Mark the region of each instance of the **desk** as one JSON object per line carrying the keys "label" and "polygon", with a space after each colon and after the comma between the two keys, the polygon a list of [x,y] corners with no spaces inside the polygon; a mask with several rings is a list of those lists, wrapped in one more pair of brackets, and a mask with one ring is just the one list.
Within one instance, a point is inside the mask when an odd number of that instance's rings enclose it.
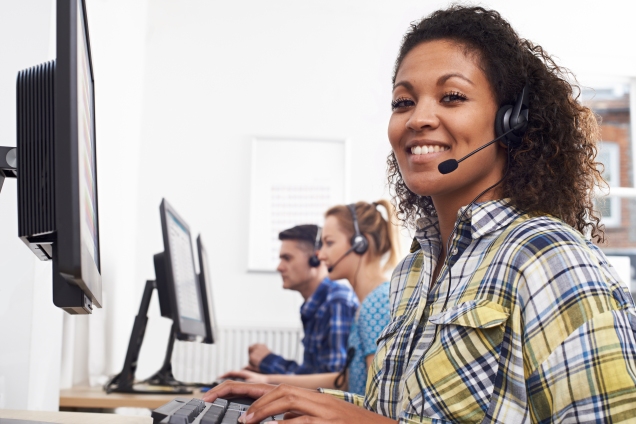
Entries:
{"label": "desk", "polygon": [[71,424],[84,424],[88,423],[93,424],[152,424],[152,417],[138,417],[110,414],[81,413],[77,412],[60,412],[38,411],[23,411],[0,409],[0,419],[27,420],[40,421],[48,423]]}
{"label": "desk", "polygon": [[170,394],[132,394],[116,393],[106,394],[101,387],[76,387],[69,389],[64,389],[60,391],[60,400],[59,404],[60,408],[78,408],[101,409],[112,409],[120,407],[134,407],[154,409],[178,397],[192,397],[201,398],[201,393],[196,389],[193,394],[178,395]]}

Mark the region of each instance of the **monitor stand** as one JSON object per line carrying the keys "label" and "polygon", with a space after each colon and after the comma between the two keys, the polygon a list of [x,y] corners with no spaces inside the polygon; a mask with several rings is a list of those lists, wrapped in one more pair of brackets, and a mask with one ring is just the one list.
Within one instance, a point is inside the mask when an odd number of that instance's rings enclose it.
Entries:
{"label": "monitor stand", "polygon": [[[135,383],[135,374],[140,350],[143,340],[148,319],[147,315],[152,294],[156,286],[156,282],[148,279],[145,286],[138,314],[135,319],[122,371],[110,379],[104,386],[106,393],[116,392],[121,393],[162,394],[192,394],[191,390],[181,386],[172,374],[171,359],[175,336],[175,323],[172,327],[164,364],[157,373],[144,382]],[[166,385],[159,386],[150,386],[151,381]]]}
{"label": "monitor stand", "polygon": [[157,372],[147,379],[142,382],[144,384],[148,384],[154,386],[184,386],[187,385],[175,379],[172,372],[171,357],[172,359],[173,350],[176,337],[176,324],[173,322],[163,365]]}
{"label": "monitor stand", "polygon": [[0,190],[1,192],[5,178],[17,178],[17,148],[11,147],[0,146]]}

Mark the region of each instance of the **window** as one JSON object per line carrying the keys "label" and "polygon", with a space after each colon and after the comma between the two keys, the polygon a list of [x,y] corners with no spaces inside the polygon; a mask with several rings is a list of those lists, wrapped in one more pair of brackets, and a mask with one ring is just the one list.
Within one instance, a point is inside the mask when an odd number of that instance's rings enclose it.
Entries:
{"label": "window", "polygon": [[635,134],[631,127],[632,92],[636,86],[636,80],[615,78],[597,79],[593,81],[582,80],[581,102],[591,108],[600,118],[601,136],[597,161],[603,163],[604,167],[603,175],[609,186],[609,196],[604,196],[608,193],[598,193],[596,201],[597,209],[601,212],[602,222],[605,226],[606,242],[600,246],[606,251],[629,250],[636,254],[636,191],[634,187],[634,161],[636,153],[632,147]]}
{"label": "window", "polygon": [[[620,173],[619,150],[619,144],[614,142],[604,142],[600,143],[597,161],[604,165],[603,176],[610,187],[620,187]],[[596,207],[600,210],[603,224],[608,228],[620,227],[621,223],[621,199],[616,196],[611,197],[599,197],[596,201]]]}

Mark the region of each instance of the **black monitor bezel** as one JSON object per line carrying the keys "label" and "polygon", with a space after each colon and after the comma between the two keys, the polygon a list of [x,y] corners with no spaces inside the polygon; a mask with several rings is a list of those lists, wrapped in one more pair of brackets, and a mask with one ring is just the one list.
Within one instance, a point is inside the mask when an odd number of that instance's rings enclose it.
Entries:
{"label": "black monitor bezel", "polygon": [[[96,148],[94,76],[86,7],[84,0],[57,0],[57,26],[54,113],[55,131],[55,169],[56,215],[58,254],[57,259],[59,272],[69,281],[78,285],[97,307],[102,306],[101,251],[99,229],[99,214]],[[93,154],[95,163],[95,223],[97,230],[97,257],[95,261],[81,240],[81,212],[78,140],[78,96],[77,53],[79,40],[77,36],[78,10],[83,14],[84,29],[87,47],[90,76],[92,84],[93,122],[93,139],[95,143]]]}
{"label": "black monitor bezel", "polygon": [[165,199],[162,199],[160,206],[161,221],[164,250],[165,278],[170,292],[171,306],[173,316],[173,320],[176,324],[177,338],[182,339],[186,336],[195,336],[206,337],[206,328],[205,328],[202,296],[199,284],[195,284],[198,295],[200,316],[202,317],[202,321],[196,321],[188,319],[182,319],[179,309],[176,294],[172,262],[172,257],[169,240],[167,220],[169,213],[175,216],[187,230],[190,241],[189,246],[191,250],[192,264],[192,268],[195,275],[197,276],[194,261],[194,254],[192,246],[192,240],[190,228],[187,223]]}
{"label": "black monitor bezel", "polygon": [[[211,280],[211,276],[207,275],[205,269],[204,262],[208,264],[207,257],[207,253],[200,234],[197,236],[197,246],[199,265],[199,281],[200,289],[202,294],[203,308],[207,335],[203,341],[203,343],[214,344],[218,337],[218,332],[214,306],[214,298],[212,293]],[[207,268],[209,271],[209,266]]]}

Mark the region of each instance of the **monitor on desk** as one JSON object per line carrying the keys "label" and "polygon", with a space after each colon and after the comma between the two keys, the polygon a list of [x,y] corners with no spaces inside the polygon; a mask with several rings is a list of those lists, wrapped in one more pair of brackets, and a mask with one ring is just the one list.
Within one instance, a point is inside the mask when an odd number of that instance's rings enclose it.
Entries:
{"label": "monitor on desk", "polygon": [[199,260],[199,266],[200,270],[199,277],[199,283],[203,301],[203,307],[206,329],[206,336],[203,340],[203,343],[213,344],[218,337],[218,333],[216,325],[216,320],[211,283],[211,276],[207,253],[203,243],[201,235],[197,236],[197,248]]}
{"label": "monitor on desk", "polygon": [[198,336],[203,337],[207,336],[204,312],[204,301],[196,272],[190,230],[188,225],[168,202],[163,198],[160,207],[164,252],[155,256],[155,266],[156,278],[162,316],[166,316],[172,318],[175,324],[176,336],[178,340],[192,340]]}
{"label": "monitor on desk", "polygon": [[[96,154],[94,80],[86,11],[84,0],[57,0],[56,17],[56,60],[38,65],[19,72],[17,80],[17,161],[12,176],[17,177],[18,193],[18,235],[40,259],[53,261],[53,303],[70,314],[90,314],[93,306],[101,307],[102,293]],[[0,175],[10,171],[0,169]]]}
{"label": "monitor on desk", "polygon": [[[177,380],[173,375],[171,362],[175,339],[189,341],[193,341],[198,338],[205,342],[210,335],[208,328],[212,329],[207,312],[208,300],[200,285],[201,280],[196,273],[190,228],[186,222],[164,198],[160,205],[160,213],[164,251],[154,255],[155,280],[147,280],[138,314],[135,319],[122,371],[108,381],[104,387],[107,393],[116,392],[153,394],[171,392],[175,394],[182,393],[190,393],[185,384]],[[147,315],[151,297],[155,287],[158,293],[161,315],[171,319],[173,323],[168,339],[163,365],[157,372],[142,382],[136,382],[135,375],[140,349],[142,344],[148,319]],[[164,386],[155,389],[151,386]],[[202,251],[199,247],[199,259]]]}

